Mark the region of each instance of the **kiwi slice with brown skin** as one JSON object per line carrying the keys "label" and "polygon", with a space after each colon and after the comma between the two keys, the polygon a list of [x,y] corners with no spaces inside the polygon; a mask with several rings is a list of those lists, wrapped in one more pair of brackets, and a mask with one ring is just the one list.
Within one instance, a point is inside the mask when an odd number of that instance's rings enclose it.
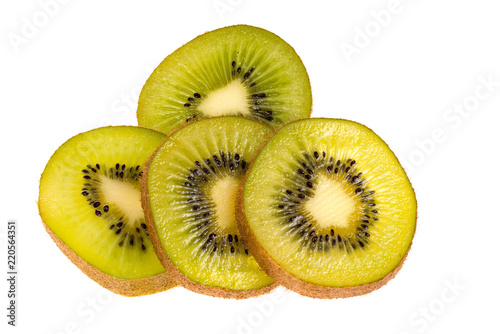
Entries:
{"label": "kiwi slice with brown skin", "polygon": [[157,150],[148,163],[141,181],[143,205],[147,224],[156,253],[170,276],[184,287],[195,292],[218,297],[242,299],[259,295],[271,291],[275,286],[275,281],[261,269],[246,247],[246,243],[237,229],[235,219],[235,195],[241,180],[260,144],[273,133],[273,129],[267,125],[241,117],[224,116],[194,121],[172,133]]}
{"label": "kiwi slice with brown skin", "polygon": [[410,248],[416,227],[416,201],[414,192],[406,174],[394,154],[383,140],[366,126],[351,121],[335,119],[309,119],[290,122],[277,131],[266,143],[252,162],[238,193],[236,214],[238,227],[246,241],[247,247],[267,273],[280,284],[305,296],[320,298],[335,298],[357,296],[376,290],[392,279],[401,268]]}
{"label": "kiwi slice with brown skin", "polygon": [[99,128],[75,136],[67,141],[52,155],[41,176],[38,205],[45,229],[64,254],[84,273],[102,286],[118,294],[126,296],[136,296],[150,294],[166,290],[177,285],[165,272],[154,252],[144,220],[140,196],[140,180],[145,163],[154,150],[165,138],[164,134],[148,129],[136,127],[119,126]]}
{"label": "kiwi slice with brown skin", "polygon": [[192,120],[228,115],[237,115],[260,121],[273,127],[277,127],[289,121],[310,116],[312,102],[309,78],[302,62],[292,47],[278,36],[264,29],[245,25],[235,25],[208,32],[195,38],[172,53],[156,68],[147,81],[140,94],[137,115],[139,125],[167,133]]}

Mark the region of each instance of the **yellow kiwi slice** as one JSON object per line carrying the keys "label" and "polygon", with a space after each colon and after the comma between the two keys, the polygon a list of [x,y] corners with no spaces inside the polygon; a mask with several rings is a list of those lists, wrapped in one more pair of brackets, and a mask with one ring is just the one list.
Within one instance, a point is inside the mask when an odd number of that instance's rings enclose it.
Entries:
{"label": "yellow kiwi slice", "polygon": [[416,201],[413,189],[402,167],[393,153],[381,138],[365,126],[351,121],[336,119],[307,119],[291,122],[282,127],[262,148],[252,163],[238,196],[237,219],[239,228],[250,251],[266,272],[282,285],[305,296],[324,298],[348,297],[367,293],[380,287],[392,278],[400,268],[410,248],[416,225]]}
{"label": "yellow kiwi slice", "polygon": [[70,139],[57,149],[47,164],[40,179],[39,200],[39,210],[46,230],[65,255],[86,274],[102,286],[116,293],[127,296],[134,296],[150,294],[169,289],[176,285],[168,276],[155,254],[144,219],[144,214],[141,206],[140,181],[144,164],[157,146],[165,139],[165,135],[155,131],[143,128],[122,126],[100,128],[80,134]]}
{"label": "yellow kiwi slice", "polygon": [[238,115],[260,121],[274,127],[279,126],[291,120],[310,117],[312,100],[309,78],[302,62],[291,46],[278,36],[264,29],[245,25],[237,25],[214,30],[199,36],[187,43],[163,60],[150,76],[140,94],[137,114],[139,125],[169,133],[182,124],[196,119],[228,115]]}
{"label": "yellow kiwi slice", "polygon": [[192,122],[171,134],[154,154],[146,168],[142,181],[143,204],[146,219],[156,253],[170,276],[180,284],[190,290],[209,295],[237,299],[251,297],[271,291],[275,286],[274,281],[259,266],[248,250],[236,226],[235,217],[235,196],[240,183],[259,146],[273,132],[272,128],[264,124],[241,117],[224,116]]}

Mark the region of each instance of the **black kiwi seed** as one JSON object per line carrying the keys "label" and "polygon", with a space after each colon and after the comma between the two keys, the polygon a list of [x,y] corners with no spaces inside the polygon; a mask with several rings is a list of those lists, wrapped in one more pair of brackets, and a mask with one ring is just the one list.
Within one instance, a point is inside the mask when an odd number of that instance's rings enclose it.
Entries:
{"label": "black kiwi seed", "polygon": [[194,97],[196,98],[200,98],[202,96],[198,93],[194,93]]}
{"label": "black kiwi seed", "polygon": [[[243,156],[238,153],[220,151],[199,161],[193,161],[192,167],[187,169],[184,181],[179,184],[183,185],[190,184],[185,190],[184,201],[190,205],[188,224],[191,224],[189,231],[195,235],[200,252],[206,252],[212,256],[222,257],[234,254],[248,254],[241,240],[234,234],[219,235],[216,227],[211,225],[212,220],[207,220],[215,214],[203,184],[205,182],[211,183],[223,176],[228,175],[243,174],[247,164]],[[284,209],[285,205],[279,204]]]}
{"label": "black kiwi seed", "polygon": [[232,67],[234,68],[236,66],[236,62],[234,61],[232,61]]}
{"label": "black kiwi seed", "polygon": [[147,229],[147,227],[145,223],[143,222],[142,221],[141,226],[143,229]]}

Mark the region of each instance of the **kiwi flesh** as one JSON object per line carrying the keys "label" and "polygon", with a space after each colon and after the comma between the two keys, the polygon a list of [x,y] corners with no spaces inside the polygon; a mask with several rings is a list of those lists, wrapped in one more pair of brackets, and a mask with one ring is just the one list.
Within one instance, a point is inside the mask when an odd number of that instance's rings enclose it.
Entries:
{"label": "kiwi flesh", "polygon": [[143,207],[152,242],[160,260],[171,277],[187,289],[203,294],[227,298],[241,299],[259,295],[270,291],[275,287],[275,283],[258,265],[249,252],[236,226],[235,217],[235,200],[236,192],[248,166],[259,146],[273,132],[272,128],[264,124],[241,117],[231,116],[225,116],[194,121],[181,128],[170,135],[150,159],[141,182]]}
{"label": "kiwi flesh", "polygon": [[411,245],[416,225],[416,198],[412,187],[404,171],[394,154],[380,137],[363,125],[351,121],[335,119],[308,119],[291,122],[280,129],[266,143],[259,152],[248,171],[238,193],[236,214],[238,227],[250,251],[265,271],[280,284],[303,295],[318,298],[331,298],[348,297],[365,294],[379,288],[392,279],[401,267]]}
{"label": "kiwi flesh", "polygon": [[134,127],[121,126],[99,128],[75,136],[64,143],[52,156],[44,169],[40,182],[38,207],[46,230],[65,255],[88,276],[104,287],[116,293],[127,296],[136,296],[154,293],[168,289],[176,285],[168,276],[154,252],[144,220],[144,214],[141,207],[140,180],[145,163],[154,150],[165,138],[164,134],[149,129]]}
{"label": "kiwi flesh", "polygon": [[238,115],[260,121],[274,127],[279,126],[289,121],[310,116],[312,102],[309,78],[302,62],[292,47],[275,34],[260,28],[244,25],[237,25],[214,30],[197,37],[172,53],[156,68],[147,81],[140,94],[137,115],[139,125],[166,133],[170,133],[182,124],[196,119],[228,115]]}

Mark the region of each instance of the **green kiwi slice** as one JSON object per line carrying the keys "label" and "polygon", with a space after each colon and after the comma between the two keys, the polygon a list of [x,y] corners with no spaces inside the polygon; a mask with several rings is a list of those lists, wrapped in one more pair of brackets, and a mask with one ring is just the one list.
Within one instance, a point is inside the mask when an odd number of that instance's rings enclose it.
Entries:
{"label": "green kiwi slice", "polygon": [[141,91],[137,114],[139,125],[169,133],[184,123],[201,118],[228,115],[239,115],[266,123],[271,126],[276,127],[289,121],[310,116],[312,102],[309,78],[302,62],[292,47],[279,37],[264,29],[243,25],[236,25],[215,30],[197,37],[172,53],[154,70]]}
{"label": "green kiwi slice", "polygon": [[155,293],[177,285],[168,276],[155,254],[144,219],[144,214],[141,206],[140,181],[144,165],[154,150],[165,138],[164,134],[144,128],[124,127],[104,127],[80,134],[70,139],[57,149],[47,164],[40,179],[39,200],[39,211],[47,231],[65,255],[87,275],[109,290],[127,296],[134,296]]}
{"label": "green kiwi slice", "polygon": [[370,292],[380,287],[393,277],[400,268],[410,248],[416,225],[416,201],[413,189],[402,167],[393,153],[380,137],[363,125],[351,121],[335,119],[308,119],[291,122],[282,127],[263,147],[253,162],[246,176],[244,186],[238,196],[237,220],[239,228],[250,251],[265,270],[280,284],[303,295],[318,298],[331,298],[355,296]]}
{"label": "green kiwi slice", "polygon": [[153,244],[160,260],[170,276],[180,284],[193,291],[209,295],[230,298],[246,298],[269,292],[274,286],[274,282],[258,265],[254,258],[250,255],[245,243],[236,226],[235,217],[235,195],[242,179],[259,146],[274,131],[268,125],[240,117],[225,116],[195,121],[172,133],[158,149],[147,166],[142,182],[143,205]]}

